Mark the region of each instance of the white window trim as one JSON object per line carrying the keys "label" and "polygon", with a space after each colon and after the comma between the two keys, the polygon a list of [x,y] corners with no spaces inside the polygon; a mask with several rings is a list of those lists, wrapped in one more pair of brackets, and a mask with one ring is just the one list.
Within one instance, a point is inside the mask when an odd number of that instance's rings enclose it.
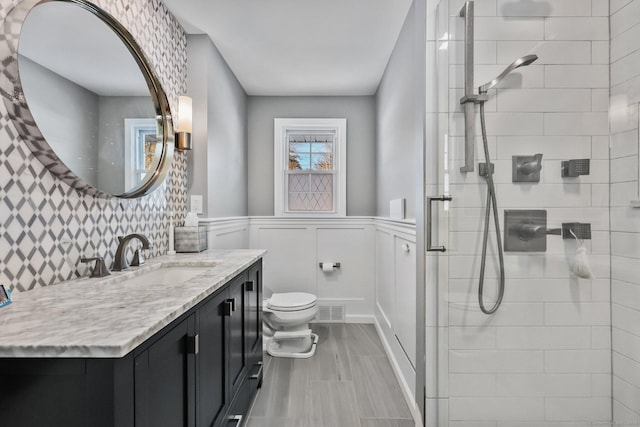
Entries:
{"label": "white window trim", "polygon": [[[274,216],[289,217],[346,217],[346,118],[317,119],[305,118],[274,118]],[[289,212],[286,208],[286,193],[287,189],[285,177],[288,166],[288,150],[286,150],[286,140],[287,132],[292,130],[296,131],[331,131],[336,133],[335,142],[336,146],[334,163],[336,167],[335,177],[337,182],[334,186],[334,210],[329,212]]]}

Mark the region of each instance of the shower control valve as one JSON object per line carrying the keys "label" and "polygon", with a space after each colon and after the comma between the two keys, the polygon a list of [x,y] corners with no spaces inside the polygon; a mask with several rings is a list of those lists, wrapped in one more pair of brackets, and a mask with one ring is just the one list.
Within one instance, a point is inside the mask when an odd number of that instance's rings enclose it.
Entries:
{"label": "shower control valve", "polygon": [[540,172],[542,168],[542,160],[543,154],[538,153],[532,156],[512,156],[513,167],[512,172],[512,182],[540,182]]}

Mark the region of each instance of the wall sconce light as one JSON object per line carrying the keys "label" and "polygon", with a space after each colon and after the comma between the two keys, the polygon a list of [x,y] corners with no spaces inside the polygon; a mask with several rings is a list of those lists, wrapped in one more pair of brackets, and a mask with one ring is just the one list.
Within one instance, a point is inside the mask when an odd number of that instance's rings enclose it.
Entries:
{"label": "wall sconce light", "polygon": [[185,150],[192,150],[192,141],[191,137],[192,131],[192,99],[187,96],[179,96],[178,117],[178,123],[175,136],[175,148],[180,151]]}

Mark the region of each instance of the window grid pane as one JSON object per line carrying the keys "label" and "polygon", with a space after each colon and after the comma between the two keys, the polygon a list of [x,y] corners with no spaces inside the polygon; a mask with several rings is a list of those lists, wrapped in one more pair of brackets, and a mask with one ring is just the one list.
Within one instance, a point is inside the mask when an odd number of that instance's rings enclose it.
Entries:
{"label": "window grid pane", "polygon": [[330,173],[311,173],[307,174],[295,173],[288,175],[288,211],[325,212],[330,212],[334,210],[334,176]]}

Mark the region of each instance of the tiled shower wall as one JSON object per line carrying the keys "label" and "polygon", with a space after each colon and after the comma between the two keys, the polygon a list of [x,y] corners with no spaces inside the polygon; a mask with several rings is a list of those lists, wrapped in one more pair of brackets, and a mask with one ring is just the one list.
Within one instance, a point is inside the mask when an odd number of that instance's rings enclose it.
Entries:
{"label": "tiled shower wall", "polygon": [[[86,274],[88,267],[80,262],[80,257],[99,255],[110,265],[117,246],[117,236],[137,232],[145,234],[151,239],[153,247],[148,255],[152,257],[166,252],[168,214],[181,219],[186,211],[186,154],[177,153],[165,184],[148,196],[136,200],[96,198],[80,194],[52,175],[39,163],[20,139],[6,112],[5,104],[0,102],[0,282],[18,291],[24,291],[39,286],[45,286]],[[132,34],[151,62],[168,96],[173,111],[176,112],[178,96],[186,93],[186,38],[184,31],[175,18],[159,0],[101,0],[93,2],[118,19]],[[0,0],[0,19],[4,19],[8,13],[20,1]]]}
{"label": "tiled shower wall", "polygon": [[[436,49],[448,64],[437,86],[448,102],[449,119],[439,140],[447,146],[439,156],[446,158],[449,187],[443,190],[453,196],[449,212],[448,285],[440,304],[444,350],[439,357],[440,368],[449,372],[441,380],[441,425],[485,427],[556,426],[586,427],[611,420],[611,380],[609,207],[609,136],[608,113],[609,89],[609,49],[608,0],[549,0],[532,2],[517,0],[476,0],[476,30],[475,87],[491,80],[517,57],[535,52],[540,60],[511,74],[496,90],[491,90],[486,108],[490,150],[495,167],[500,222],[505,209],[545,209],[548,214],[548,228],[559,228],[563,222],[589,222],[592,227],[592,240],[586,242],[595,280],[577,279],[568,269],[576,250],[576,242],[548,235],[546,252],[506,252],[506,289],[503,304],[496,314],[488,316],[478,310],[477,295],[486,185],[477,172],[477,161],[482,161],[481,137],[477,136],[476,172],[462,175],[464,122],[459,102],[464,87],[464,20],[458,16],[464,0],[439,1],[440,23],[428,22],[428,27],[437,24]],[[540,183],[512,183],[512,155],[544,154]],[[591,158],[591,175],[577,178],[561,178],[561,160]],[[487,305],[492,301],[497,280],[495,237],[492,233],[487,270]],[[475,130],[480,134],[479,119]]]}
{"label": "tiled shower wall", "polygon": [[640,261],[640,209],[630,208],[630,202],[640,199],[638,192],[638,167],[640,83],[640,0],[611,0],[611,7],[611,154],[611,233],[612,271],[612,326],[614,421],[623,425],[628,422],[640,423],[640,270],[638,266]]}

